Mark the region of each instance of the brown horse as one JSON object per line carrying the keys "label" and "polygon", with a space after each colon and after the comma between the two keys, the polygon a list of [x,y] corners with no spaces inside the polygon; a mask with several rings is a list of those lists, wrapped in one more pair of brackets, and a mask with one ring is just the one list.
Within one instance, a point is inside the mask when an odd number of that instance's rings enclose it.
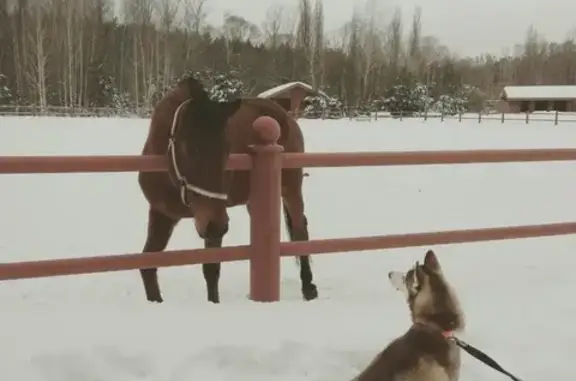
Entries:
{"label": "brown horse", "polygon": [[[257,98],[241,99],[229,102],[218,102],[211,100],[200,82],[191,77],[183,80],[172,90],[160,100],[153,110],[149,132],[143,151],[143,155],[167,155],[169,162],[169,172],[139,172],[139,184],[150,206],[147,237],[143,252],[164,251],[176,225],[182,218],[194,218],[197,232],[204,241],[205,248],[221,247],[229,222],[226,208],[249,203],[249,171],[226,171],[227,156],[231,153],[248,153],[250,145],[259,142],[252,123],[260,116],[270,116],[279,123],[281,130],[279,142],[286,152],[304,152],[304,142],[302,132],[298,124],[281,106],[270,100]],[[303,169],[282,169],[282,193],[284,216],[291,241],[301,241],[309,239],[302,192]],[[306,301],[317,298],[318,294],[313,278],[309,257],[303,256],[299,258],[302,295]],[[219,291],[220,263],[203,263],[203,272],[206,283],[208,301],[219,303]],[[156,268],[140,269],[147,299],[153,302],[162,302]]]}

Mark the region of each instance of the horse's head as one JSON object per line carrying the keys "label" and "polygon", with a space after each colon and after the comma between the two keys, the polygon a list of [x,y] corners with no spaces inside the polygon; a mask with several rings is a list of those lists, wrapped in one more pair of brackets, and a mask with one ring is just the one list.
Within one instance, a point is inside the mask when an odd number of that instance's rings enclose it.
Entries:
{"label": "horse's head", "polygon": [[229,152],[227,133],[228,119],[237,111],[241,104],[241,99],[228,102],[219,102],[211,100],[205,90],[199,82],[189,78],[188,87],[191,98],[183,107],[174,136],[179,153],[178,165],[181,172],[189,185],[188,190],[199,196],[211,198],[218,198],[227,192],[225,177],[226,165]]}

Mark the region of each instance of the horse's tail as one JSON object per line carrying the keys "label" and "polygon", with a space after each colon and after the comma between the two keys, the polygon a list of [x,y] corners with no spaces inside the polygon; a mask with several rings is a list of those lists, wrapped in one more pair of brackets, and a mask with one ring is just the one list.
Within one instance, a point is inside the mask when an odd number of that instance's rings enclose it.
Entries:
{"label": "horse's tail", "polygon": [[[288,235],[290,240],[292,240],[293,234],[293,228],[289,213],[287,208],[285,204],[283,202],[282,206],[285,224]],[[300,256],[296,256],[295,259],[298,266],[300,266]]]}
{"label": "horse's tail", "polygon": [[[292,242],[294,234],[293,231],[293,227],[288,210],[285,204],[282,204],[284,219],[287,232],[289,237]],[[296,255],[295,260],[297,264],[299,268],[300,266],[300,261],[301,257]]]}

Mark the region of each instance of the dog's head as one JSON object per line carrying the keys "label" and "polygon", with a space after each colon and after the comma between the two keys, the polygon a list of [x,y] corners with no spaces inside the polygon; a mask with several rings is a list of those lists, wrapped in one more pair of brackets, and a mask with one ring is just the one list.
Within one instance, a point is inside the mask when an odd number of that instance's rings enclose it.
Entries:
{"label": "dog's head", "polygon": [[457,299],[453,291],[444,276],[437,257],[433,251],[429,250],[425,255],[423,265],[418,262],[406,272],[389,272],[390,281],[394,287],[405,295],[411,314],[413,323],[437,326],[444,331],[452,331],[464,329],[464,318]]}

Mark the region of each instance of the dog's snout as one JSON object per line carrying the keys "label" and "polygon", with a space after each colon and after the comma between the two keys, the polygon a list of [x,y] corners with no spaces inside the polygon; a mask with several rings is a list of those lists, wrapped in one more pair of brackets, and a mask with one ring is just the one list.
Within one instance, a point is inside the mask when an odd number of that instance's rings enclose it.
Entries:
{"label": "dog's snout", "polygon": [[393,272],[389,272],[388,275],[389,279],[392,279],[393,275]]}

